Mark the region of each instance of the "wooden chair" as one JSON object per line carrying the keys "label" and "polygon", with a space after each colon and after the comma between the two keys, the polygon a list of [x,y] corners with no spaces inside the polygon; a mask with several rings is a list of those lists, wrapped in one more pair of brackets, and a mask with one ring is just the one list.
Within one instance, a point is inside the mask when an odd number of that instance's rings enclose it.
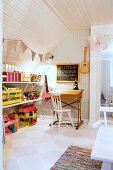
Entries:
{"label": "wooden chair", "polygon": [[67,112],[71,122],[72,126],[74,127],[71,116],[70,112],[71,114],[71,109],[63,109],[61,103],[61,93],[57,92],[59,93],[50,93],[52,101],[52,102],[54,109],[54,111],[53,120],[52,125],[55,120],[55,117],[59,117],[58,130],[60,128],[60,124],[63,123],[68,123],[66,122],[61,122],[62,118],[62,114],[65,112]]}

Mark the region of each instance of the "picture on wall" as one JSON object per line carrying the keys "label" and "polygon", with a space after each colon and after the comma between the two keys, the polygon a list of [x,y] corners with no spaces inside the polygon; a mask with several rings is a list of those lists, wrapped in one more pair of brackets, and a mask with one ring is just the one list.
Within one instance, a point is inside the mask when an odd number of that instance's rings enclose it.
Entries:
{"label": "picture on wall", "polygon": [[80,80],[80,63],[70,63],[72,64],[65,63],[67,64],[56,64],[57,73],[56,77],[56,81],[59,82],[75,82],[75,79],[78,83]]}

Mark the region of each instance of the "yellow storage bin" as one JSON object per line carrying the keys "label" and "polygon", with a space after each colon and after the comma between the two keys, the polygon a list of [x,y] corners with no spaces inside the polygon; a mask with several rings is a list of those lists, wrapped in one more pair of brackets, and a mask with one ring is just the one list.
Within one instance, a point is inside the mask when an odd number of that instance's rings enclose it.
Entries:
{"label": "yellow storage bin", "polygon": [[21,88],[20,90],[6,90],[2,91],[2,104],[3,106],[12,104],[19,103],[21,102],[22,92]]}

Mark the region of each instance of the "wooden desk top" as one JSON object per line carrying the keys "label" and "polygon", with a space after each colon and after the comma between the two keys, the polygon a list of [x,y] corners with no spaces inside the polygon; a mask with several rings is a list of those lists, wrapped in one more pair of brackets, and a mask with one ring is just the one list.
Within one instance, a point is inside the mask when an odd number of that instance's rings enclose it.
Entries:
{"label": "wooden desk top", "polygon": [[55,93],[60,92],[61,94],[61,99],[64,100],[73,100],[71,101],[75,100],[76,101],[81,99],[82,97],[82,95],[83,89],[76,90],[66,89],[56,89],[52,91],[51,90],[50,94],[53,93]]}
{"label": "wooden desk top", "polygon": [[102,161],[109,162],[113,163],[113,127],[109,127],[101,126],[98,131],[96,139],[91,155],[91,159],[100,160]]}
{"label": "wooden desk top", "polygon": [[61,94],[67,94],[72,95],[70,94],[74,95],[78,95],[83,92],[83,89],[76,90],[66,89],[56,89],[52,91],[49,93],[54,93],[61,92]]}

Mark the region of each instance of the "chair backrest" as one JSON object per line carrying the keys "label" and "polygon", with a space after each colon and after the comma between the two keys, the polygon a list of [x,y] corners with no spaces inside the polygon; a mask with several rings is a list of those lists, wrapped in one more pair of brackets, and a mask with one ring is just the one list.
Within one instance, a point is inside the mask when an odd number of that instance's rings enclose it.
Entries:
{"label": "chair backrest", "polygon": [[55,110],[62,110],[61,99],[61,93],[50,93],[50,94],[52,101],[53,106]]}

